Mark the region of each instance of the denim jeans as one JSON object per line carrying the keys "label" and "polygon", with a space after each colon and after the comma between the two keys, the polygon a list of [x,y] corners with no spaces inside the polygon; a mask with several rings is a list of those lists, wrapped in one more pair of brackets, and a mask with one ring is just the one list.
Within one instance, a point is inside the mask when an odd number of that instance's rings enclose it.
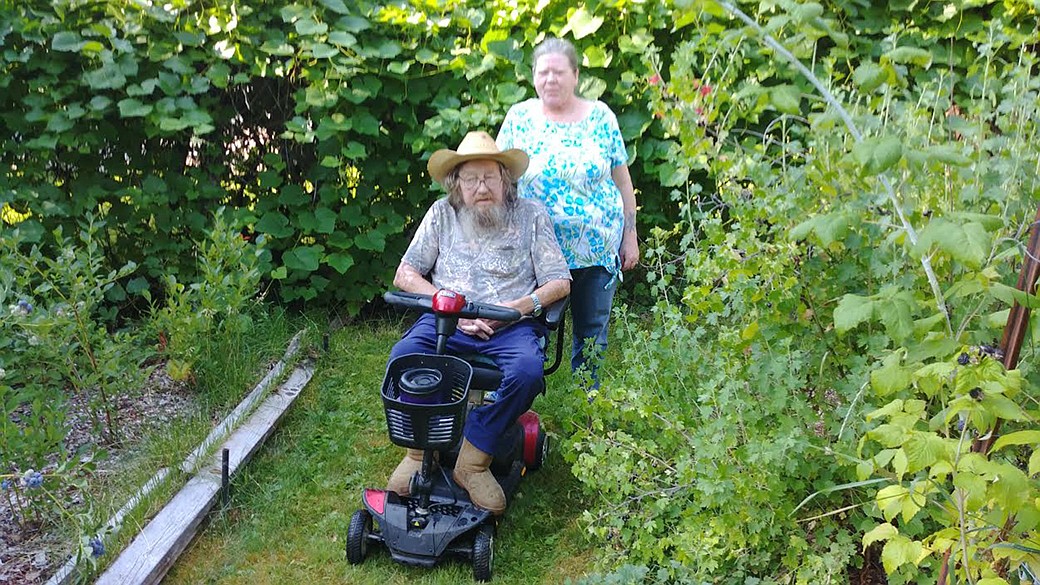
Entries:
{"label": "denim jeans", "polygon": [[[619,280],[602,266],[596,266],[571,270],[572,279],[570,297],[570,307],[573,324],[573,338],[571,363],[572,371],[576,371],[586,363],[584,351],[588,339],[597,349],[597,355],[602,355],[607,346],[608,328],[611,312],[612,300]],[[597,388],[599,383],[596,363],[590,363],[588,367],[593,383],[592,387]]]}

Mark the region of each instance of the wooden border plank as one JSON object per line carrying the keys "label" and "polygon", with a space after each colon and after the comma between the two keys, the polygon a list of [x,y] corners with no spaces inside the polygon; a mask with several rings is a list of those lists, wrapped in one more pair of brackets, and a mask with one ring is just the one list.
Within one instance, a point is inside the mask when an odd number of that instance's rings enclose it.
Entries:
{"label": "wooden border plank", "polygon": [[[216,427],[212,430],[205,440],[190,453],[180,466],[181,470],[188,474],[196,470],[199,460],[208,452],[214,443],[224,437],[244,414],[249,411],[274,380],[282,374],[286,365],[299,349],[306,328],[295,334],[289,343],[281,359],[275,363],[264,377],[233,411]],[[105,523],[107,529],[118,530],[121,526],[123,518],[168,477],[170,470],[163,467],[137,491],[120,510]],[[78,550],[65,563],[47,582],[46,585],[68,585],[76,575],[76,568],[80,560]],[[94,537],[103,538],[105,533],[98,533]]]}
{"label": "wooden border plank", "polygon": [[[207,467],[199,472],[145,527],[97,581],[96,585],[140,585],[158,583],[198,532],[203,520],[218,499],[222,461],[220,448]],[[311,360],[305,360],[292,373],[279,389],[260,404],[247,421],[230,436],[223,445],[229,452],[229,475],[233,475],[251,458],[271,433],[313,375],[314,365]]]}

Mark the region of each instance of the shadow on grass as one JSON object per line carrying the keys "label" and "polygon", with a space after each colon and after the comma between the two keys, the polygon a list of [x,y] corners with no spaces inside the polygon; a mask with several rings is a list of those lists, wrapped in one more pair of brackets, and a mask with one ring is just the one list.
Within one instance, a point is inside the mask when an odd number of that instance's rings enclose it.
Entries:
{"label": "shadow on grass", "polygon": [[[374,547],[364,564],[352,567],[345,559],[345,536],[351,514],[360,506],[361,489],[382,486],[403,452],[388,440],[379,392],[389,350],[404,328],[400,321],[355,324],[336,332],[313,380],[258,456],[232,484],[231,508],[217,515],[170,572],[164,583],[238,583],[257,585],[272,583],[334,583],[371,584],[408,583],[451,584],[472,581],[472,569],[465,560],[449,560],[431,571],[394,564],[385,549]],[[577,521],[582,509],[579,486],[559,452],[554,449],[542,469],[526,478],[501,525],[495,540],[494,583],[560,583],[588,572],[593,553]],[[569,373],[556,373],[550,380],[550,391],[534,404],[546,420],[550,433],[559,429],[557,414],[574,408],[568,395]]]}

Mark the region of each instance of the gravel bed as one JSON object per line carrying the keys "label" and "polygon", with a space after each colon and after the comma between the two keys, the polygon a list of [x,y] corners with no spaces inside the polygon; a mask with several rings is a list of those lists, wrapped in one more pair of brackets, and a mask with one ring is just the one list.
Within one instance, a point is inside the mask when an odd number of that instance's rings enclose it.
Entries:
{"label": "gravel bed", "polygon": [[[0,584],[32,585],[45,583],[65,562],[72,552],[74,543],[69,542],[52,526],[42,526],[32,521],[23,526],[17,522],[12,510],[12,504],[19,505],[12,490],[0,491]],[[148,432],[176,419],[194,414],[197,407],[186,383],[171,380],[161,365],[154,369],[137,395],[118,397],[115,401],[122,441],[118,446],[105,446],[110,458],[98,464],[108,470],[117,469],[120,462]],[[64,443],[68,453],[75,453],[81,446],[101,443],[101,438],[96,435],[85,396],[71,396],[67,415],[68,433]],[[68,492],[65,499],[73,505],[83,503],[82,495]],[[57,466],[53,463],[40,471],[45,475]]]}

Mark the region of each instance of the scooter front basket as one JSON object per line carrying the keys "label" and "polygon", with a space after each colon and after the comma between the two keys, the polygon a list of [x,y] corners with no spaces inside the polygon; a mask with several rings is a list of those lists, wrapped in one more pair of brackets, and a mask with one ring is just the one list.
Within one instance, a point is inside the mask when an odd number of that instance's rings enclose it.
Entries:
{"label": "scooter front basket", "polygon": [[[410,354],[393,359],[388,365],[381,392],[390,440],[397,446],[416,449],[446,449],[452,447],[461,438],[470,383],[472,378],[472,367],[462,359],[452,356],[440,355]],[[427,394],[420,403],[402,387],[402,378],[417,369],[433,370],[440,373],[440,387],[434,401]]]}

